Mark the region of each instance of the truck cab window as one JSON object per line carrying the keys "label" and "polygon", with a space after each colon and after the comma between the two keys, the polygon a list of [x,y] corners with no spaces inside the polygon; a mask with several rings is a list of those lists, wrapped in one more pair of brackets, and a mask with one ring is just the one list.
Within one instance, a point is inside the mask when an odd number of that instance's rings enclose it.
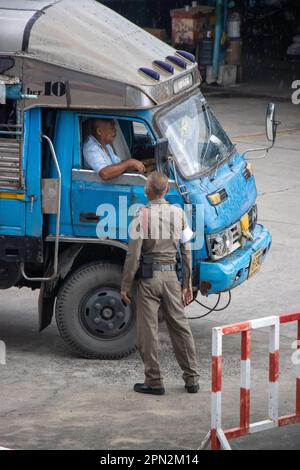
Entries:
{"label": "truck cab window", "polygon": [[156,169],[155,154],[155,149],[148,131],[144,124],[139,122],[133,122],[133,140],[132,157],[141,160],[144,164],[146,168],[147,175]]}
{"label": "truck cab window", "polygon": [[[130,150],[127,143],[119,124],[116,120],[116,136],[113,142],[112,147],[115,154],[119,157],[121,161],[127,160],[127,159],[131,158]],[[88,168],[87,164],[84,157],[84,146],[91,137],[93,137],[93,123],[94,119],[88,119],[90,118],[82,120],[80,128],[81,152],[81,156],[82,168]]]}

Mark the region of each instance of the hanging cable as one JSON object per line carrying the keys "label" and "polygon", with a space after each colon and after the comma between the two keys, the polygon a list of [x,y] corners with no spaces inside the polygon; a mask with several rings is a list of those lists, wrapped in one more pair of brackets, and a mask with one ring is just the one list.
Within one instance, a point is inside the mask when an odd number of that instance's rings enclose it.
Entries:
{"label": "hanging cable", "polygon": [[223,311],[228,308],[231,302],[232,298],[232,296],[231,291],[228,291],[228,300],[227,304],[223,307],[221,308],[217,308],[221,300],[222,293],[218,294],[218,299],[214,307],[209,307],[203,304],[196,299],[195,300],[199,305],[208,310],[208,312],[207,313],[200,316],[194,317],[186,317],[190,320],[202,319],[202,318],[206,317],[212,313],[215,312],[219,312]]}
{"label": "hanging cable", "polygon": [[[213,310],[218,312],[223,311],[227,308],[228,308],[231,302],[232,296],[231,291],[228,291],[228,296],[229,298],[227,304],[223,307],[218,309],[216,308],[218,305],[220,301],[221,297],[222,294],[218,294],[219,296],[218,302],[217,303],[213,309]],[[200,305],[208,310],[211,310],[211,308],[203,304],[196,299],[194,300]]]}

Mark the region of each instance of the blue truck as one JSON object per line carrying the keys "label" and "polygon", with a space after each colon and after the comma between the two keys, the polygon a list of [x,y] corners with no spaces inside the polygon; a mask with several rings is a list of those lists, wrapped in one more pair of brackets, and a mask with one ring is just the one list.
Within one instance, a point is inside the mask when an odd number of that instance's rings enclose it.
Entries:
{"label": "blue truck", "polygon": [[[202,206],[203,222],[203,243],[193,250],[193,287],[195,298],[200,291],[203,296],[227,292],[242,284],[257,273],[271,246],[271,237],[267,228],[257,222],[257,192],[251,164],[237,150],[221,126],[200,90],[201,78],[195,58],[192,54],[172,48],[104,6],[92,0],[30,1],[0,0],[0,290],[15,286],[39,289],[39,331],[44,330],[51,323],[54,313],[60,334],[76,353],[87,358],[122,358],[136,349],[136,313],[134,307],[125,305],[120,296],[120,284],[128,240],[127,226],[119,213],[129,210],[129,221],[134,215],[129,208],[146,203],[145,190],[146,175],[126,173],[112,181],[102,181],[99,176],[84,165],[83,144],[89,134],[92,120],[96,118],[111,118],[116,121],[118,133],[113,149],[122,160],[134,157],[169,175],[170,191],[167,197],[171,203],[190,206],[191,225],[194,231],[200,214],[194,208]],[[115,207],[114,227],[105,235],[99,234],[99,222],[105,214],[105,207]],[[276,125],[273,105],[269,105],[266,123],[270,147],[275,143]]]}

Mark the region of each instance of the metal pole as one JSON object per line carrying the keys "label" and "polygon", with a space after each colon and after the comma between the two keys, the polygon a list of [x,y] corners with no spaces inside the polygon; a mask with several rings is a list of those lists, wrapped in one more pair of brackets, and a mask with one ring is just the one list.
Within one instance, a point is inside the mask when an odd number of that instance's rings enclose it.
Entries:
{"label": "metal pole", "polygon": [[222,22],[222,10],[223,0],[216,0],[216,17],[215,38],[214,45],[213,66],[213,79],[217,81],[219,69],[219,62],[220,54],[221,40],[223,27]]}

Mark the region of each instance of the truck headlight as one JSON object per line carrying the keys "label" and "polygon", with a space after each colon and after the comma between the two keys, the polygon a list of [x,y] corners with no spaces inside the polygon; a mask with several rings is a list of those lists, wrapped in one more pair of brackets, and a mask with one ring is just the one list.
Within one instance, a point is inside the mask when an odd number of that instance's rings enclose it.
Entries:
{"label": "truck headlight", "polygon": [[210,244],[211,255],[214,257],[221,258],[225,256],[229,253],[231,252],[233,242],[232,235],[230,232],[226,231],[213,235],[207,236]]}
{"label": "truck headlight", "polygon": [[239,222],[231,227],[221,232],[214,234],[207,235],[207,246],[209,254],[212,260],[217,260],[223,258],[234,251],[242,245],[240,244],[241,238],[241,227]]}

